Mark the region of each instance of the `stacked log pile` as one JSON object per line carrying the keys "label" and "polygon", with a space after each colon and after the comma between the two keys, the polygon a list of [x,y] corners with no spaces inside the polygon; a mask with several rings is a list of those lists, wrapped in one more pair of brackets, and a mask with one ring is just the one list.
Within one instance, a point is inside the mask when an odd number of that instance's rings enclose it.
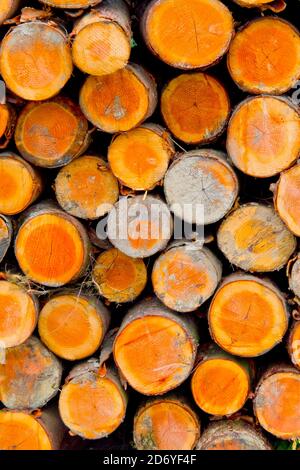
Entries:
{"label": "stacked log pile", "polygon": [[300,256],[297,249],[300,230],[300,36],[296,22],[300,4],[289,0],[1,0],[0,5],[0,450],[101,449],[178,450],[265,450],[300,447]]}

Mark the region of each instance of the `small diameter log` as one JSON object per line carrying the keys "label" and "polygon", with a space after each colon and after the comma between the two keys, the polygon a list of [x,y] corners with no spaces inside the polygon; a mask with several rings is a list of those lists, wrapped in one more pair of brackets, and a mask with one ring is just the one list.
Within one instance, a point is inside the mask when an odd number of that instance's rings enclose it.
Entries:
{"label": "small diameter log", "polygon": [[110,74],[126,66],[130,56],[131,50],[131,32],[130,15],[126,4],[121,0],[104,0],[99,6],[91,10],[77,21],[71,35],[75,36],[72,47],[72,52],[74,64],[82,71],[91,75],[100,76]]}
{"label": "small diameter log", "polygon": [[235,3],[243,7],[251,8],[256,7],[260,8],[261,7],[262,9],[275,2],[275,0],[233,0]]}
{"label": "small diameter log", "polygon": [[167,132],[160,126],[153,124],[145,124],[142,126],[132,130],[125,134],[121,134],[114,138],[108,149],[108,160],[113,173],[123,185],[135,190],[151,190],[162,180],[167,170],[169,163],[175,152],[174,146]]}
{"label": "small diameter log", "polygon": [[0,213],[7,215],[14,215],[23,211],[38,198],[42,190],[42,181],[40,176],[36,169],[20,157],[11,152],[5,152],[0,154]]}
{"label": "small diameter log", "polygon": [[11,282],[2,280],[0,282],[0,343],[2,347],[9,348],[20,345],[30,337],[36,326],[39,312],[37,300],[34,295],[30,294],[22,287]]}
{"label": "small diameter log", "polygon": [[260,432],[256,431],[254,427],[242,420],[223,420],[211,423],[203,433],[196,448],[198,450],[216,450],[220,451],[249,450],[253,451],[256,450],[272,450],[270,445]]}
{"label": "small diameter log", "polygon": [[55,168],[65,165],[83,153],[89,145],[91,140],[88,130],[88,123],[78,106],[72,102],[69,98],[61,97],[57,97],[46,102],[30,103],[25,106],[20,115],[16,127],[15,138],[16,146],[23,157],[30,162],[35,165],[48,168]]}
{"label": "small diameter log", "polygon": [[80,222],[73,217],[60,210],[50,203],[42,203],[33,207],[25,214],[16,237],[15,246],[15,255],[22,270],[29,279],[44,285],[54,287],[59,287],[69,282],[77,280],[86,270],[89,262],[90,242],[85,229]]}
{"label": "small diameter log", "polygon": [[166,173],[164,180],[164,191],[166,199],[172,211],[179,218],[184,220],[189,223],[195,223],[199,225],[205,225],[217,222],[231,209],[237,197],[239,190],[239,185],[237,177],[232,167],[228,162],[225,154],[218,151],[207,149],[199,149],[179,154]]}
{"label": "small diameter log", "polygon": [[0,65],[2,77],[5,81],[8,88],[22,98],[35,101],[48,99],[58,93],[64,86],[71,76],[73,68],[71,52],[66,35],[56,24],[52,22],[47,23],[39,21],[34,21],[27,23],[21,24],[11,29],[4,38],[1,44],[0,51]]}
{"label": "small diameter log", "polygon": [[300,153],[299,135],[300,131],[300,116],[299,109],[289,99],[275,96],[261,96],[248,98],[238,105],[233,113],[228,125],[227,140],[227,150],[229,155],[235,166],[248,175],[261,178],[270,177],[290,167],[297,159]]}
{"label": "small diameter log", "polygon": [[61,420],[57,411],[54,407],[50,407],[41,411],[31,413],[24,411],[4,409],[0,410],[0,450],[59,450],[66,430]]}
{"label": "small diameter log", "polygon": [[210,305],[208,316],[210,333],[214,341],[223,349],[231,354],[244,357],[255,357],[265,354],[281,342],[287,330],[289,317],[286,301],[279,289],[272,282],[242,273],[228,276],[216,293]]}
{"label": "small diameter log", "polygon": [[124,377],[132,388],[145,395],[160,395],[179,386],[191,373],[195,360],[198,341],[198,335],[193,320],[189,317],[176,314],[165,307],[155,299],[148,299],[134,306],[124,318],[115,340],[113,349],[115,362]]}
{"label": "small diameter log", "polygon": [[16,112],[12,106],[8,104],[0,104],[0,149],[6,148],[14,132],[16,121],[16,116],[17,118]]}
{"label": "small diameter log", "polygon": [[72,433],[80,436],[86,439],[99,439],[107,436],[117,429],[124,419],[127,405],[127,396],[122,386],[118,376],[114,369],[103,367],[101,369],[99,363],[95,358],[76,366],[71,371],[61,392],[59,400],[59,411],[64,424],[69,428]]}
{"label": "small diameter log", "polygon": [[101,295],[111,302],[121,303],[133,301],[138,297],[146,286],[147,278],[147,269],[143,260],[138,258],[133,258],[128,256],[115,248],[111,248],[100,254],[95,263],[92,274],[93,280]]}
{"label": "small diameter log", "polygon": [[290,261],[288,267],[288,273],[289,287],[299,299],[300,297],[300,254],[298,253],[296,257],[291,260]]}
{"label": "small diameter log", "polygon": [[[146,43],[151,51],[163,61],[176,68],[187,69],[204,68],[210,66],[219,61],[226,52],[228,48],[234,32],[233,18],[228,8],[218,0],[183,0],[152,0],[148,5],[143,17],[142,26],[142,32]],[[178,25],[180,20],[180,28]]]}
{"label": "small diameter log", "polygon": [[202,73],[195,73],[180,75],[169,82],[162,93],[161,100],[161,110],[163,118],[167,126],[175,137],[188,144],[201,144],[213,141],[223,132],[227,123],[230,111],[230,103],[228,95],[225,89],[221,83],[210,75]]}
{"label": "small diameter log", "polygon": [[217,234],[217,239],[219,247],[226,257],[232,264],[237,266],[246,271],[255,272],[267,272],[281,269],[287,262],[294,251],[296,247],[296,239],[281,220],[272,207],[261,204],[251,203],[241,206],[230,214],[222,223]]}
{"label": "small diameter log", "polygon": [[109,212],[113,205],[118,200],[119,194],[119,189],[118,182],[105,161],[101,158],[97,156],[85,155],[70,163],[61,169],[56,178],[55,183],[55,191],[57,199],[60,205],[64,210],[73,215],[85,219],[96,219],[104,215]]}
{"label": "small diameter log", "polygon": [[281,439],[300,439],[300,371],[289,365],[280,365],[269,368],[262,377],[256,389],[256,395],[254,399],[254,412],[261,426],[270,433]]}
{"label": "small diameter log", "polygon": [[4,258],[11,243],[13,234],[13,228],[12,224],[11,219],[5,216],[0,214],[0,264]]}
{"label": "small diameter log", "polygon": [[288,227],[296,236],[300,236],[300,221],[299,217],[300,211],[300,164],[296,164],[295,166],[281,173],[278,182],[275,186],[274,195],[274,205],[279,215]]}
{"label": "small diameter log", "polygon": [[110,322],[110,313],[106,308],[96,297],[75,292],[66,293],[62,293],[55,295],[45,304],[40,313],[38,324],[39,335],[44,344],[54,353],[61,358],[68,360],[77,360],[85,358],[94,354],[102,342]]}
{"label": "small diameter log", "polygon": [[178,397],[170,395],[166,397],[151,399],[138,409],[134,419],[134,426],[133,435],[135,447],[139,450],[193,450],[200,436],[200,422],[196,414],[183,397]]}
{"label": "small diameter log", "polygon": [[127,131],[137,126],[153,114],[157,101],[157,93],[155,81],[152,76],[141,67],[135,64],[131,64],[122,69],[117,71],[109,75],[99,77],[89,76],[86,80],[80,92],[80,106],[87,119],[98,128],[109,133],[113,133]]}
{"label": "small diameter log", "polygon": [[234,414],[243,407],[250,394],[253,375],[253,365],[248,361],[239,359],[228,354],[212,343],[212,344],[202,348],[200,352],[201,361],[193,374],[191,383],[192,393],[196,404],[205,412],[212,415],[221,416],[226,416]]}
{"label": "small diameter log", "polygon": [[247,24],[239,31],[238,31],[231,44],[227,58],[228,69],[233,79],[241,89],[250,93],[269,93],[277,95],[283,94],[295,85],[300,76],[300,36],[298,30],[291,24],[281,19],[272,17],[264,17],[255,20]]}
{"label": "small diameter log", "polygon": [[114,246],[127,255],[136,258],[142,258],[151,256],[165,248],[172,235],[173,223],[171,215],[167,206],[160,198],[148,195],[144,196],[125,197],[119,200],[109,214],[107,221],[107,232],[109,239]]}
{"label": "small diameter log", "polygon": [[180,312],[190,312],[195,310],[207,300],[214,292],[221,278],[222,272],[222,265],[212,252],[206,248],[199,248],[192,242],[187,242],[182,246],[172,246],[157,258],[154,264],[152,274],[152,281],[154,292],[163,303],[171,309]]}
{"label": "small diameter log", "polygon": [[20,0],[1,0],[0,11],[0,26],[6,20],[13,16],[14,14],[17,10],[20,4]]}
{"label": "small diameter log", "polygon": [[299,370],[300,368],[300,321],[294,321],[290,329],[288,340],[288,351],[292,362]]}
{"label": "small diameter log", "polygon": [[27,341],[20,345],[6,349],[4,364],[0,364],[0,400],[8,409],[22,409],[33,410],[42,407],[52,398],[57,394],[60,386],[62,371],[62,366],[58,359],[36,338],[32,336]]}
{"label": "small diameter log", "polygon": [[48,5],[57,8],[71,9],[86,8],[97,5],[103,1],[101,0],[38,0],[41,2],[46,5]]}

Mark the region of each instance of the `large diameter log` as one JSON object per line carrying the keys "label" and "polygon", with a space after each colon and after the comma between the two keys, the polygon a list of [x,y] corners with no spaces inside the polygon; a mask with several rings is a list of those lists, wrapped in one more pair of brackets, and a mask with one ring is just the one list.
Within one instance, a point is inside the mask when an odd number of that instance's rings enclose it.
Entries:
{"label": "large diameter log", "polygon": [[0,214],[0,263],[1,263],[5,256],[10,246],[13,234],[13,229],[12,222],[10,218]]}
{"label": "large diameter log", "polygon": [[7,215],[14,215],[23,211],[38,198],[42,190],[42,180],[40,174],[30,164],[14,153],[5,151],[5,152],[0,154],[0,178],[1,182],[0,189],[0,213]]}
{"label": "large diameter log", "polygon": [[108,159],[111,169],[120,182],[124,185],[135,190],[151,190],[162,180],[167,170],[169,163],[175,152],[174,146],[167,132],[160,126],[148,123],[124,134],[117,135],[112,141],[108,150]]}
{"label": "large diameter log", "polygon": [[8,31],[1,44],[0,51],[0,64],[2,77],[5,81],[8,88],[22,98],[35,101],[48,99],[58,93],[70,78],[73,68],[71,53],[67,38],[63,30],[58,27],[53,23],[47,23],[39,21],[35,21],[27,23],[21,24]]}
{"label": "large diameter log", "polygon": [[239,356],[248,357],[255,357],[264,354],[281,342],[287,330],[289,318],[286,301],[279,289],[269,281],[258,278],[254,276],[241,273],[227,277],[216,293],[210,305],[208,317],[211,336],[218,345],[229,353]]}
{"label": "large diameter log", "polygon": [[274,205],[279,215],[288,227],[296,236],[300,236],[300,221],[298,215],[300,211],[300,164],[296,164],[295,166],[281,173],[278,181],[274,188]]}
{"label": "large diameter log", "polygon": [[230,103],[228,95],[222,84],[215,78],[205,73],[182,74],[170,81],[162,92],[161,101],[161,110],[163,118],[167,126],[175,137],[188,144],[201,144],[208,143],[215,140],[224,130],[227,123],[230,111]]}
{"label": "large diameter log", "polygon": [[180,312],[190,312],[195,310],[212,296],[221,278],[222,272],[222,267],[220,262],[208,248],[200,248],[192,242],[187,242],[180,246],[172,246],[157,258],[154,264],[152,274],[152,281],[154,292],[165,305],[173,310]]}
{"label": "large diameter log", "polygon": [[1,0],[0,11],[0,25],[6,20],[13,16],[14,14],[17,10],[20,4],[20,0]]}
{"label": "large diameter log", "polygon": [[199,225],[206,225],[219,221],[231,209],[237,197],[239,189],[239,185],[237,177],[232,167],[228,162],[225,155],[221,152],[209,149],[199,149],[179,154],[167,171],[164,180],[164,192],[169,206],[172,211],[179,218],[184,220],[189,223],[195,223]]}
{"label": "large diameter log", "polygon": [[156,85],[153,77],[140,66],[135,64],[129,64],[125,68],[108,75],[99,77],[89,76],[84,83],[80,93],[80,106],[87,119],[98,128],[106,132],[111,133],[127,131],[139,125],[145,120],[152,115],[157,103],[157,94]]}
{"label": "large diameter log", "polygon": [[25,106],[19,116],[15,133],[15,142],[19,151],[24,158],[35,165],[48,168],[55,168],[65,165],[83,153],[90,143],[90,135],[88,131],[88,123],[81,111],[79,107],[68,98],[62,97],[57,97],[48,101],[30,103]]}
{"label": "large diameter log", "polygon": [[53,353],[62,358],[68,360],[76,360],[83,359],[94,354],[102,342],[110,322],[110,314],[106,307],[95,297],[90,295],[86,295],[79,292],[62,292],[53,296],[44,306],[41,311],[39,316],[38,327],[40,337],[43,342]]}
{"label": "large diameter log", "polygon": [[256,450],[272,450],[270,445],[260,432],[256,431],[254,427],[242,420],[223,420],[217,422],[211,423],[203,433],[197,445],[197,450],[216,450],[220,451],[249,450],[253,451]]}
{"label": "large diameter log", "polygon": [[280,97],[263,95],[261,96],[248,98],[238,105],[232,115],[228,125],[227,140],[227,151],[234,165],[247,175],[263,178],[273,176],[290,167],[297,159],[300,153],[299,132],[300,134],[300,113],[298,107],[293,104],[291,100]]}
{"label": "large diameter log", "polygon": [[171,311],[154,299],[149,299],[135,305],[124,318],[115,340],[113,349],[115,362],[124,377],[133,388],[144,395],[160,395],[179,386],[190,374],[195,361],[198,339],[198,335],[195,325],[190,317],[176,314]]}
{"label": "large diameter log", "polygon": [[85,219],[96,219],[106,214],[118,199],[119,195],[119,189],[118,182],[105,161],[100,157],[92,155],[85,155],[70,163],[61,169],[56,178],[55,183],[55,191],[57,199],[61,207],[67,212],[74,216]]}
{"label": "large diameter log", "polygon": [[[205,68],[214,64],[226,53],[234,32],[233,18],[227,7],[218,0],[183,0],[152,0],[145,11],[142,23],[142,32],[146,43],[152,52],[169,65],[183,69]],[[180,18],[180,27],[178,22]]]}
{"label": "large diameter log", "polygon": [[294,321],[290,329],[287,347],[288,345],[288,351],[292,362],[299,370],[300,368],[300,321]]}
{"label": "large diameter log", "polygon": [[14,132],[16,121],[17,114],[14,108],[9,104],[0,104],[0,148],[6,148]]}
{"label": "large diameter log", "polygon": [[146,286],[147,278],[147,269],[143,260],[139,258],[133,258],[128,256],[115,248],[111,248],[100,254],[95,263],[92,274],[93,280],[101,295],[109,301],[119,303],[129,302],[135,300],[141,293]]}
{"label": "large diameter log", "polygon": [[62,366],[58,359],[36,338],[32,336],[25,342],[18,346],[5,349],[5,357],[4,364],[0,364],[0,399],[7,408],[33,410],[42,407],[52,398],[57,394],[60,386],[62,373]]}
{"label": "large diameter log", "polygon": [[97,5],[103,1],[101,0],[39,0],[41,3],[57,8],[71,9],[86,8]]}
{"label": "large diameter log", "polygon": [[125,67],[129,59],[131,51],[131,34],[130,15],[126,4],[121,0],[103,0],[100,5],[91,10],[77,21],[72,33],[74,37],[72,48],[72,52],[74,64],[81,70],[86,73],[96,76],[107,75]]}
{"label": "large diameter log", "polygon": [[233,264],[246,271],[255,272],[267,272],[281,269],[287,262],[294,251],[296,247],[296,240],[292,233],[290,232],[271,206],[267,206],[262,204],[249,203],[241,206],[229,214],[229,216],[224,220],[219,228],[217,235],[217,239],[219,247],[229,261]]}
{"label": "large diameter log", "polygon": [[200,361],[196,369],[193,374],[191,383],[192,393],[196,404],[205,412],[212,415],[221,416],[226,416],[234,414],[243,407],[250,394],[254,373],[253,364],[246,360],[242,360],[231,355],[218,348],[214,343],[201,348],[199,353],[200,357]]}
{"label": "large diameter log", "polygon": [[23,216],[15,241],[15,255],[20,266],[25,275],[30,279],[41,284],[52,287],[59,287],[69,282],[77,280],[85,272],[89,262],[90,244],[86,230],[78,220],[62,211],[50,203],[42,203],[34,206]]}
{"label": "large diameter log", "polygon": [[92,359],[74,367],[67,378],[65,384],[62,388],[59,400],[59,409],[60,415],[65,425],[69,428],[72,433],[80,436],[86,439],[99,439],[107,436],[117,429],[124,419],[127,405],[127,396],[123,388],[116,372],[110,368],[100,368],[99,361]]}
{"label": "large diameter log", "polygon": [[147,195],[146,197],[142,196],[136,196],[129,198],[124,198],[120,199],[108,216],[107,223],[107,232],[109,239],[114,246],[129,256],[140,258],[148,257],[165,248],[172,235],[173,223],[170,212],[166,204],[158,197]]}
{"label": "large diameter log", "polygon": [[30,337],[36,326],[39,312],[38,303],[34,295],[29,293],[21,286],[9,281],[1,280],[0,283],[0,341],[1,347],[8,348],[20,345]]}
{"label": "large diameter log", "polygon": [[56,408],[50,407],[37,412],[30,413],[25,411],[13,410],[4,409],[0,410],[0,446],[1,450],[33,450],[59,450],[66,430],[60,418]]}
{"label": "large diameter log", "polygon": [[184,397],[174,395],[170,395],[165,397],[150,399],[140,407],[135,415],[133,435],[135,446],[138,450],[193,450],[200,436],[200,422],[198,417]]}
{"label": "large diameter log", "polygon": [[[300,36],[298,30],[291,24],[281,19],[272,17],[263,17],[255,20],[245,25],[242,29],[238,31],[230,46],[227,63],[229,72],[236,83],[241,89],[250,93],[269,93],[277,95],[283,94],[295,85],[300,76]],[[276,47],[280,43],[280,48]]]}
{"label": "large diameter log", "polygon": [[254,412],[261,426],[270,433],[281,439],[300,439],[300,371],[289,365],[275,366],[269,368],[262,377],[256,389],[256,395],[254,399]]}

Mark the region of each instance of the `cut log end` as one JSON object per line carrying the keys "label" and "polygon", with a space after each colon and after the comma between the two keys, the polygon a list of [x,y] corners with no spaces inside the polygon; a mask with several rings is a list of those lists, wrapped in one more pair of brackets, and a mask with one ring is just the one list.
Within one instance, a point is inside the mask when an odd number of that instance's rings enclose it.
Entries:
{"label": "cut log end", "polygon": [[78,158],[61,169],[55,181],[55,190],[57,199],[61,207],[69,213],[77,217],[85,219],[96,219],[106,214],[118,199],[119,193],[119,189],[117,180],[110,170],[106,162],[100,157],[88,155]]}
{"label": "cut log end", "polygon": [[[269,93],[279,95],[284,93],[295,85],[300,76],[300,35],[294,26],[285,21],[278,18],[270,17],[265,17],[253,21],[247,25],[237,33],[230,46],[228,57],[228,68],[231,75],[234,80],[241,89],[250,93]],[[280,48],[276,48],[274,44],[280,44]]]}
{"label": "cut log end", "polygon": [[289,273],[288,272],[289,284],[289,288],[293,291],[296,296],[300,298],[300,258],[297,254],[297,256],[295,260],[291,260],[292,266]]}
{"label": "cut log end", "polygon": [[133,308],[124,319],[114,344],[114,354],[115,362],[130,385],[136,390],[145,395],[160,395],[178,386],[190,375],[195,359],[195,348],[196,344],[190,324],[158,303],[144,301]]}
{"label": "cut log end", "polygon": [[135,445],[138,450],[193,450],[200,436],[200,423],[197,416],[189,405],[183,400],[171,397],[169,398],[162,398],[148,401],[145,405],[141,407],[135,415],[133,436]]}
{"label": "cut log end", "polygon": [[168,203],[171,209],[177,217],[184,220],[189,223],[195,223],[199,225],[205,225],[217,222],[232,208],[238,194],[239,189],[239,185],[237,177],[231,166],[226,161],[226,155],[218,151],[202,149],[188,152],[179,155],[169,168],[164,179],[164,192]]}
{"label": "cut log end", "polygon": [[15,246],[15,255],[22,270],[28,277],[34,281],[47,286],[58,287],[77,279],[85,272],[89,261],[89,250],[90,246],[87,233],[84,228],[76,219],[57,209],[45,208],[43,209],[33,208],[20,226],[16,239]]}
{"label": "cut log end", "polygon": [[196,404],[206,413],[217,416],[226,416],[234,414],[243,407],[248,397],[251,390],[251,366],[247,363],[214,348],[205,355],[193,374],[191,383],[192,393]]}
{"label": "cut log end", "polygon": [[274,206],[281,218],[292,232],[297,236],[300,236],[300,221],[298,216],[300,208],[300,163],[287,170],[281,174],[274,193]]}
{"label": "cut log end", "polygon": [[296,247],[296,239],[272,208],[261,204],[250,203],[241,206],[229,215],[222,223],[218,231],[217,238],[219,247],[229,261],[235,265],[246,271],[255,272],[267,272],[281,269],[287,262],[294,251]]}
{"label": "cut log end", "polygon": [[20,0],[1,0],[0,11],[0,26],[5,21],[11,17],[16,11],[20,4]]}
{"label": "cut log end", "polygon": [[238,105],[229,121],[227,137],[227,150],[229,155],[235,166],[248,175],[262,178],[271,177],[288,168],[296,161],[299,156],[299,148],[300,116],[298,108],[291,103],[288,99],[272,96],[260,96],[248,98]]}
{"label": "cut log end", "polygon": [[20,345],[21,344],[30,337],[36,325],[38,316],[38,305],[35,297],[26,292],[26,290],[19,286],[10,282],[2,280],[4,281],[0,281],[0,309],[1,313],[0,324],[0,340],[3,347],[8,348]]}
{"label": "cut log end", "polygon": [[13,107],[8,104],[0,104],[0,148],[6,148],[14,132],[16,121],[16,116],[17,118],[16,112]]}
{"label": "cut log end", "polygon": [[221,278],[222,269],[221,264],[215,256],[207,248],[195,249],[191,243],[178,247],[172,247],[158,257],[155,262],[152,273],[152,281],[154,291],[158,297],[167,307],[180,312],[190,312],[195,310],[213,294]]}
{"label": "cut log end", "polygon": [[40,176],[37,171],[24,160],[11,152],[7,152],[0,154],[0,178],[1,182],[0,189],[0,213],[7,215],[14,215],[19,213],[26,209],[29,205],[35,201],[42,191],[42,181]]}
{"label": "cut log end", "polygon": [[201,437],[197,446],[197,450],[217,450],[221,451],[248,450],[271,450],[270,446],[264,437],[249,424],[241,420],[233,421],[225,420],[210,424]]}
{"label": "cut log end", "polygon": [[268,281],[249,275],[230,275],[221,286],[215,295],[209,309],[209,326],[212,337],[218,345],[231,354],[246,357],[254,357],[259,356],[269,351],[277,344],[281,342],[288,327],[288,315],[286,303],[280,291]]}
{"label": "cut log end", "polygon": [[[66,37],[63,32],[54,25],[36,21],[32,22],[21,24],[10,30],[4,38],[1,44],[0,55],[0,61],[1,73],[9,89],[22,98],[35,101],[48,99],[58,93],[70,78],[73,67],[71,53]],[[40,58],[43,57],[42,63]]]}
{"label": "cut log end", "polygon": [[106,437],[114,431],[122,422],[125,416],[127,401],[125,393],[117,376],[114,372],[108,369],[105,376],[99,375],[99,364],[95,361],[90,361],[74,368],[67,379],[66,384],[63,386],[59,401],[59,409],[61,417],[66,426],[75,434],[87,439],[98,439]]}
{"label": "cut log end", "polygon": [[57,8],[71,9],[86,8],[97,5],[103,1],[104,0],[40,0],[43,4]]}
{"label": "cut log end", "polygon": [[93,280],[101,295],[111,302],[121,303],[133,301],[142,293],[147,281],[147,270],[143,259],[131,258],[114,247],[102,253],[97,259],[93,271]]}
{"label": "cut log end", "polygon": [[5,256],[10,246],[12,239],[13,233],[13,229],[11,219],[5,216],[0,214],[0,263],[1,263]]}
{"label": "cut log end", "polygon": [[62,97],[58,97],[49,101],[36,103],[30,103],[25,106],[20,115],[17,124],[15,135],[16,146],[23,157],[35,165],[48,168],[54,168],[62,166],[68,163],[83,152],[89,143],[88,124],[79,107],[73,103],[70,99]]}
{"label": "cut log end", "polygon": [[111,211],[108,217],[107,226],[107,231],[109,239],[114,246],[129,256],[136,258],[142,258],[150,256],[165,248],[172,235],[173,222],[170,212],[166,204],[160,199],[153,196],[136,196],[131,198],[122,198],[115,206],[115,210]]}
{"label": "cut log end", "polygon": [[207,143],[214,140],[223,132],[229,116],[230,108],[229,98],[226,91],[219,81],[209,75],[202,73],[187,74],[181,75],[170,81],[162,93],[161,102],[161,110],[163,118],[167,126],[174,135],[183,142],[191,144],[200,143]]}
{"label": "cut log end", "polygon": [[47,347],[58,356],[67,360],[76,360],[83,359],[93,354],[99,347],[107,330],[109,323],[109,313],[105,307],[95,298],[85,296],[81,294],[70,293],[53,296],[45,305],[41,311],[39,318],[38,326],[40,338]]}
{"label": "cut log end", "polygon": [[170,159],[174,153],[174,147],[167,133],[159,126],[148,124],[132,130],[125,134],[118,135],[112,142],[108,151],[108,158],[112,171],[122,184],[134,190],[151,190],[162,180],[167,170]]}
{"label": "cut log end", "polygon": [[292,362],[299,370],[300,368],[300,321],[295,321],[291,327],[288,339],[288,351]]}
{"label": "cut log end", "polygon": [[1,409],[0,412],[0,448],[3,450],[58,450],[60,442],[53,438],[53,431],[58,435],[59,433],[62,437],[62,432],[58,433],[62,428],[59,418],[55,417],[52,423],[55,427],[55,432],[53,426],[49,426],[44,418],[47,414],[47,412],[42,412],[41,417],[37,418],[32,414],[25,412],[14,410]]}
{"label": "cut log end", "polygon": [[87,78],[80,92],[80,106],[87,119],[100,129],[106,132],[111,133],[127,131],[139,125],[153,113],[157,103],[156,85],[152,77],[143,69],[135,65],[128,65],[127,67],[112,74],[100,77],[95,77],[91,76]]}
{"label": "cut log end", "polygon": [[52,398],[57,394],[61,382],[62,368],[61,364],[55,356],[36,338],[32,336],[25,342],[18,346],[6,349],[5,358],[5,363],[0,365],[0,374],[1,378],[0,387],[0,395],[2,403],[9,409],[22,409],[33,410],[42,407]]}
{"label": "cut log end", "polygon": [[299,439],[300,435],[300,372],[290,366],[280,368],[267,371],[260,381],[256,391],[256,396],[254,400],[254,410],[257,418],[261,426],[270,433],[281,439]]}
{"label": "cut log end", "polygon": [[[227,50],[234,32],[233,18],[227,7],[217,0],[190,0],[187,4],[185,0],[153,0],[149,4],[145,12],[142,25],[142,31],[148,47],[162,60],[168,64],[177,68],[187,69],[202,68],[212,65],[219,60]],[[177,24],[180,17],[180,28]]]}

